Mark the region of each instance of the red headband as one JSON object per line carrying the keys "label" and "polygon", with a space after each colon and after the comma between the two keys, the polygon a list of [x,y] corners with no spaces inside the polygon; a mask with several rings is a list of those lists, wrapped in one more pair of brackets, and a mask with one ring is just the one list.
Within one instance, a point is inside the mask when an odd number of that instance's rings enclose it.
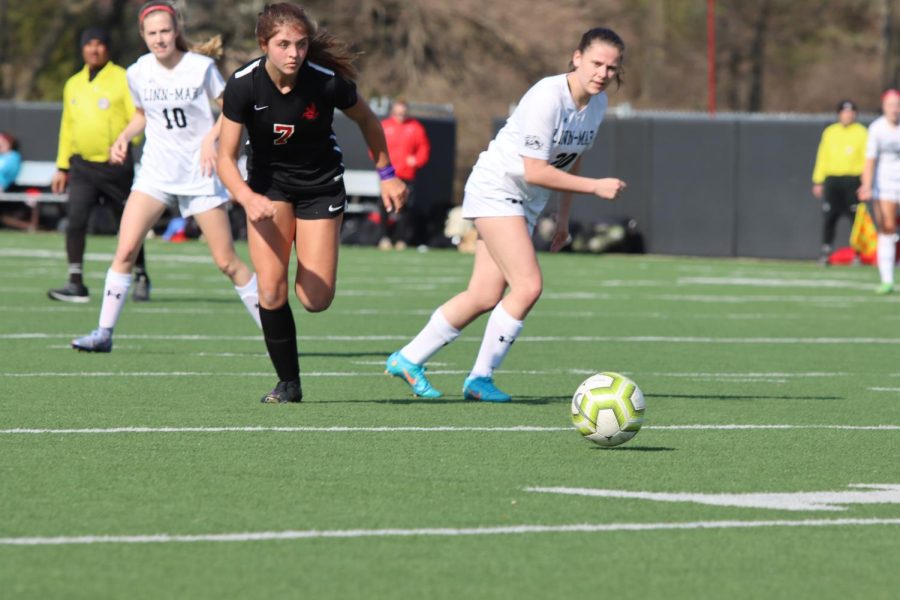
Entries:
{"label": "red headband", "polygon": [[882,101],[890,97],[895,96],[900,96],[900,90],[898,90],[894,88],[890,88],[883,93],[881,97]]}
{"label": "red headband", "polygon": [[145,18],[149,13],[158,11],[162,11],[166,12],[170,14],[174,17],[176,17],[175,11],[172,7],[162,4],[157,5],[153,5],[149,6],[142,11],[139,16],[139,23],[142,23]]}

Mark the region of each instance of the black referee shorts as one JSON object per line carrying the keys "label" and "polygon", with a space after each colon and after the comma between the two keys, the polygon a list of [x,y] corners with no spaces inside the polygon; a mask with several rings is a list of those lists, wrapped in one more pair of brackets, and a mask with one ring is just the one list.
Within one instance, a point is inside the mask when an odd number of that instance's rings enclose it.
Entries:
{"label": "black referee shorts", "polygon": [[129,196],[134,174],[133,164],[130,155],[123,165],[87,161],[77,155],[71,157],[68,182],[68,209],[69,226],[75,233],[86,229],[90,213],[95,205],[99,204],[102,199],[110,204],[118,222],[121,217],[125,202]]}
{"label": "black referee shorts", "polygon": [[69,179],[68,183],[70,199],[73,194],[79,199],[84,196],[87,201],[95,202],[101,197],[113,202],[123,205],[129,196],[134,174],[134,167],[130,155],[124,164],[116,165],[105,162],[101,163],[87,161],[75,154],[70,160]]}

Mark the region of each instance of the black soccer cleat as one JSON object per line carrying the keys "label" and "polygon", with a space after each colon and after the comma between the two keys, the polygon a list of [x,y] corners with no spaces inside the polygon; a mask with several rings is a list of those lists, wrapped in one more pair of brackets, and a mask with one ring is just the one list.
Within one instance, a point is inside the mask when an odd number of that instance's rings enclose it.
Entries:
{"label": "black soccer cleat", "polygon": [[146,273],[140,273],[135,276],[132,298],[134,302],[145,302],[150,300],[150,295],[151,285],[150,280]]}
{"label": "black soccer cleat", "polygon": [[51,299],[65,302],[78,303],[86,303],[90,300],[88,288],[82,284],[69,282],[63,287],[49,290],[47,295]]}
{"label": "black soccer cleat", "polygon": [[279,381],[274,389],[261,398],[261,403],[271,404],[298,403],[302,402],[302,391],[299,379],[289,382]]}

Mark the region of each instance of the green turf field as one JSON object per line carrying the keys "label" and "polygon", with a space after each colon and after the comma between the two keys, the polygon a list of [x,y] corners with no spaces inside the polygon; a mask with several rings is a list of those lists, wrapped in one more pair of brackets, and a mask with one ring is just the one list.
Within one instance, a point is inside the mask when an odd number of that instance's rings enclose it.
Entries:
{"label": "green turf field", "polygon": [[[436,402],[413,399],[402,382],[383,375],[384,358],[416,333],[433,309],[465,284],[472,258],[449,251],[380,253],[369,249],[343,248],[337,298],[328,312],[308,315],[292,300],[298,324],[305,399],[300,406],[259,405],[258,398],[276,382],[259,333],[201,243],[148,242],[148,262],[154,287],[150,304],[126,304],[110,355],[79,354],[68,348],[69,340],[94,328],[113,238],[91,238],[86,268],[92,303],[72,306],[46,300],[46,289],[63,284],[66,267],[60,235],[0,233],[0,391],[0,595],[4,598],[581,598],[896,598],[900,592],[900,335],[900,295],[876,298],[874,268],[824,268],[804,263],[610,256],[542,255],[546,290],[496,380],[516,401],[506,406],[462,401],[459,390],[477,350],[485,319],[476,322],[430,363],[431,380],[447,397]],[[569,423],[569,398],[584,377],[601,370],[622,371],[636,380],[647,397],[647,422],[636,438],[618,449],[603,449],[581,439]],[[607,491],[603,497],[558,487]]]}

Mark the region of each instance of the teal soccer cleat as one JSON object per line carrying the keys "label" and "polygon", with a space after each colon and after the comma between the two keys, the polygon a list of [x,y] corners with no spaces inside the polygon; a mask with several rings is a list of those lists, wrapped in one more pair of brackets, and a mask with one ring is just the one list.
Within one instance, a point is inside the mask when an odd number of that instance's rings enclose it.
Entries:
{"label": "teal soccer cleat", "polygon": [[470,377],[465,380],[463,388],[463,394],[465,399],[489,402],[508,402],[512,399],[510,395],[500,390],[494,385],[492,377]]}
{"label": "teal soccer cleat", "polygon": [[110,330],[99,328],[87,335],[76,339],[71,342],[71,347],[77,350],[86,352],[109,353],[112,349],[112,336]]}
{"label": "teal soccer cleat", "polygon": [[432,386],[425,376],[425,367],[411,362],[405,358],[398,351],[390,355],[386,362],[386,373],[402,379],[409,384],[415,395],[419,397],[433,399],[442,397],[443,394]]}

